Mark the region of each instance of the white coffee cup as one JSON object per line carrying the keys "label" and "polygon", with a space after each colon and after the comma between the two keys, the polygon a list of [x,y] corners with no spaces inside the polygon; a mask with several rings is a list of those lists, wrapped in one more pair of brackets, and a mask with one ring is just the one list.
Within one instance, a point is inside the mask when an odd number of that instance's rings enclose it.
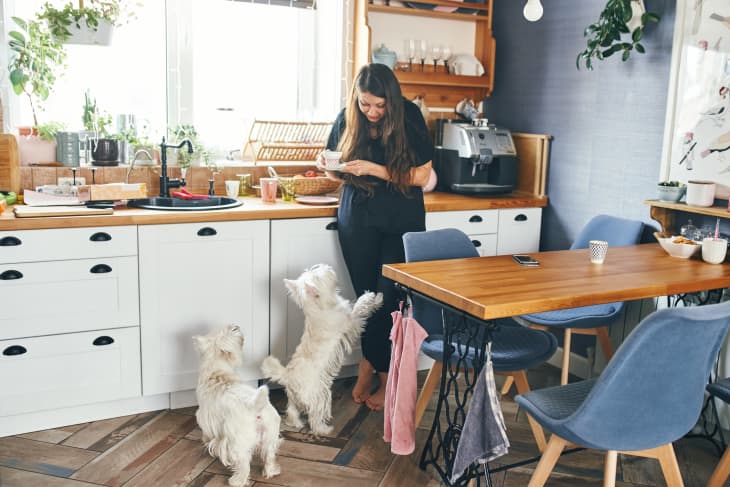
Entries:
{"label": "white coffee cup", "polygon": [[337,169],[339,168],[342,156],[342,152],[336,151],[325,150],[323,154],[325,161],[325,167],[329,169]]}
{"label": "white coffee cup", "polygon": [[225,180],[225,187],[227,196],[233,198],[237,198],[239,193],[240,185],[240,180]]}
{"label": "white coffee cup", "polygon": [[725,259],[727,251],[727,239],[716,239],[712,237],[703,238],[701,251],[702,253],[702,259],[706,262],[714,264],[722,263]]}
{"label": "white coffee cup", "polygon": [[710,181],[691,180],[687,182],[686,199],[687,205],[699,207],[709,207],[713,206],[715,197],[715,182]]}

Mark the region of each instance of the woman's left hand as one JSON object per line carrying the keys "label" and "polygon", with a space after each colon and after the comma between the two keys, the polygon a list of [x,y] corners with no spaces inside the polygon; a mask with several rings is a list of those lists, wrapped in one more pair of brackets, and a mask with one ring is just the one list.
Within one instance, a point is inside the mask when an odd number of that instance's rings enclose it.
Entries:
{"label": "woman's left hand", "polygon": [[377,170],[382,167],[379,165],[365,160],[361,160],[357,159],[346,163],[344,167],[340,171],[352,174],[356,176],[361,176],[374,175],[380,177]]}

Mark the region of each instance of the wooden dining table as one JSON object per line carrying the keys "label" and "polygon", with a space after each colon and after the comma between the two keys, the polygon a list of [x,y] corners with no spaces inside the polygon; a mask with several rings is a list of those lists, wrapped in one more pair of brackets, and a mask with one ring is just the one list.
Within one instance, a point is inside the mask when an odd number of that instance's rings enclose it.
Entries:
{"label": "wooden dining table", "polygon": [[[730,287],[730,264],[711,264],[703,262],[699,256],[689,259],[670,257],[656,242],[622,247],[610,247],[603,265],[591,263],[588,249],[539,252],[530,254],[541,263],[537,266],[519,266],[510,255],[402,263],[383,265],[382,274],[397,283],[403,288],[444,305],[457,315],[474,317],[493,324],[496,319],[554,310],[606,303],[685,294]],[[421,466],[433,465],[447,485],[451,485],[448,480],[465,413],[448,405],[450,391],[457,391],[460,395],[455,404],[465,404],[473,386],[475,374],[466,374],[466,387],[453,387],[459,367],[443,367],[439,399],[433,425],[421,458]],[[451,343],[465,328],[457,332],[454,320],[444,320],[444,343]],[[464,478],[480,476],[479,466],[474,465],[455,485],[464,485]],[[483,473],[491,486],[488,467]],[[441,416],[446,416],[447,425],[441,424]],[[475,363],[475,371],[484,365]],[[447,413],[441,415],[442,405]]]}

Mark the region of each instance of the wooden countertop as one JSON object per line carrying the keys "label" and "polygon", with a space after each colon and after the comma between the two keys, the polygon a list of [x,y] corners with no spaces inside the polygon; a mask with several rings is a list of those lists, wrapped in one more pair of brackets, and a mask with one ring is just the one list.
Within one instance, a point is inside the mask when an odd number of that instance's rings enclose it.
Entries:
{"label": "wooden countertop", "polygon": [[[332,217],[336,215],[338,205],[320,206],[313,206],[296,203],[286,203],[280,200],[273,204],[264,205],[257,197],[246,197],[242,206],[230,209],[205,211],[166,211],[125,208],[115,209],[113,215],[23,218],[15,218],[11,206],[0,215],[0,231],[105,226],[187,223],[271,219],[310,218],[317,217]],[[440,211],[543,207],[547,206],[547,198],[517,192],[500,197],[472,197],[446,193],[434,192],[425,195],[426,211]]]}

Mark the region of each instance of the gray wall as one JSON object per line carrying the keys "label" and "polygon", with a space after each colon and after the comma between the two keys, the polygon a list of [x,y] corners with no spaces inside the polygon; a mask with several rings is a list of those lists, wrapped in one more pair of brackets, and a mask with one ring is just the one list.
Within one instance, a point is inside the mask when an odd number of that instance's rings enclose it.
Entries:
{"label": "gray wall", "polygon": [[490,121],[516,131],[552,135],[547,188],[550,206],[544,211],[541,250],[566,249],[583,225],[595,214],[606,213],[641,220],[659,227],[649,216],[649,208],[642,201],[656,197],[655,187],[659,174],[675,15],[675,0],[645,0],[647,8],[661,15],[661,21],[647,29],[644,40],[646,54],[636,54],[626,63],[615,57],[594,63],[594,71],[577,70],[575,64],[577,53],[586,47],[582,29],[596,20],[607,0],[543,0],[544,17],[536,23],[527,22],[522,15],[525,0],[494,0],[493,30],[497,43],[495,87],[492,97],[486,102],[485,115]]}

